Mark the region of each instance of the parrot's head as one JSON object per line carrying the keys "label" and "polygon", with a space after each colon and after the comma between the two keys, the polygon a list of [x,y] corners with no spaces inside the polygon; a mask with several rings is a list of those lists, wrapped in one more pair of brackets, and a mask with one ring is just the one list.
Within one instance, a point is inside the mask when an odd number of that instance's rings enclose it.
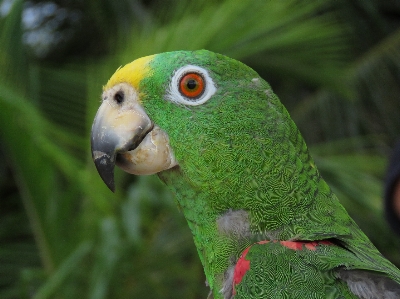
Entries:
{"label": "parrot's head", "polygon": [[[233,173],[254,171],[249,168],[244,169],[237,161],[249,159],[259,159],[261,149],[251,144],[255,139],[265,144],[269,142],[264,136],[270,133],[275,135],[288,116],[269,86],[255,71],[240,62],[216,53],[202,50],[191,52],[187,51],[169,52],[140,58],[118,69],[103,88],[102,103],[93,122],[91,139],[93,160],[102,178],[110,189],[114,190],[114,164],[128,172],[139,175],[158,173],[176,167],[195,184],[203,185],[208,181],[227,183],[237,180],[237,176],[229,176]],[[268,123],[274,123],[268,129],[264,126]],[[252,150],[256,154],[250,155]]]}

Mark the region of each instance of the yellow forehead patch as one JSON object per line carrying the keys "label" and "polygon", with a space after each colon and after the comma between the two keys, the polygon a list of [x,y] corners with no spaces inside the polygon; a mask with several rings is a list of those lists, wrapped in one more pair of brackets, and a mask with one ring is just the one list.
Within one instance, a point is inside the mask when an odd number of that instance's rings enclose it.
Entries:
{"label": "yellow forehead patch", "polygon": [[147,76],[148,72],[150,71],[149,62],[153,59],[155,55],[150,56],[142,57],[124,66],[119,68],[111,77],[103,88],[104,91],[115,85],[121,83],[126,83],[131,84],[134,88],[139,89],[139,84],[142,79]]}

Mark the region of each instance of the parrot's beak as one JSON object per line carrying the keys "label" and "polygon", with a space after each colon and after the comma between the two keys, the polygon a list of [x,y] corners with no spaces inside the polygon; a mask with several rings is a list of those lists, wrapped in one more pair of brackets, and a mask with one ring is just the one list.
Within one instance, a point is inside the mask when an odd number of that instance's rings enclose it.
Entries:
{"label": "parrot's beak", "polygon": [[113,191],[115,190],[114,177],[114,167],[116,162],[117,154],[129,151],[135,149],[145,137],[147,133],[152,130],[153,124],[139,105],[128,110],[120,111],[116,105],[110,105],[109,101],[104,101],[97,112],[92,128],[91,137],[92,158],[101,177],[107,186]]}
{"label": "parrot's beak", "polygon": [[[115,164],[127,172],[140,175],[145,174],[152,174],[172,167],[177,164],[171,149],[170,150],[168,135],[156,125],[150,119],[138,101],[138,94],[133,87],[123,83],[115,86],[103,93],[103,101],[95,117],[91,133],[91,142],[92,158],[101,177],[110,190],[114,192],[115,188],[114,177],[114,170]],[[120,104],[115,101],[115,97],[116,93],[123,94],[123,100]]]}

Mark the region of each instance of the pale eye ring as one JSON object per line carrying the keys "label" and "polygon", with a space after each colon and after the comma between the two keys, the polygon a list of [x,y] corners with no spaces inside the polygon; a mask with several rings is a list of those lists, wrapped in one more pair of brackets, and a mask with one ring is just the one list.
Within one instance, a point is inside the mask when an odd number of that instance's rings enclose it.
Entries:
{"label": "pale eye ring", "polygon": [[194,106],[202,104],[209,100],[216,91],[216,87],[208,71],[201,67],[192,65],[187,65],[182,67],[175,72],[171,80],[168,91],[166,95],[167,100],[177,103]]}

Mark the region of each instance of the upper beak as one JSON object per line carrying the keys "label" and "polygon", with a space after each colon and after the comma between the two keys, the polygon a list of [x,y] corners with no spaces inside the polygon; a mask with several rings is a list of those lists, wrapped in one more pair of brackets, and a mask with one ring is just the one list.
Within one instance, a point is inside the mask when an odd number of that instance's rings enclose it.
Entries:
{"label": "upper beak", "polygon": [[115,188],[114,177],[114,170],[117,154],[133,150],[137,147],[144,138],[153,128],[153,123],[147,115],[142,107],[136,102],[130,104],[127,108],[123,109],[116,103],[109,100],[104,100],[97,112],[92,128],[91,135],[91,144],[92,158],[101,177],[110,190],[114,192]]}

